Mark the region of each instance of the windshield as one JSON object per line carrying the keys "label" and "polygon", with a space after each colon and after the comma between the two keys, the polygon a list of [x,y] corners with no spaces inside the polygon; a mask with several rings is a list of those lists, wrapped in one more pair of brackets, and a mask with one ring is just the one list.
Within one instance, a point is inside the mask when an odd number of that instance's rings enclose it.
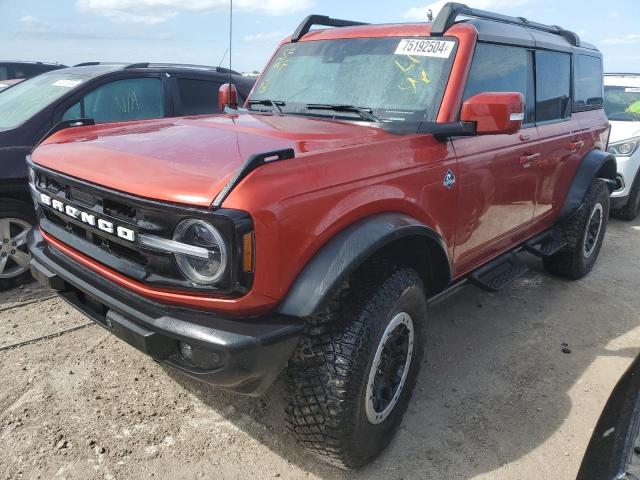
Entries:
{"label": "windshield", "polygon": [[47,106],[81,84],[86,78],[62,73],[52,72],[43,74],[21,82],[3,92],[0,96],[0,131],[12,129],[20,125]]}
{"label": "windshield", "polygon": [[625,121],[640,121],[640,87],[604,86],[604,106],[607,116],[610,120]]}
{"label": "windshield", "polygon": [[[277,110],[271,102],[275,102],[283,112],[368,119],[359,112],[327,109],[328,105],[351,106],[366,110],[382,121],[434,121],[446,86],[457,43],[450,39],[441,39],[384,37],[377,38],[347,39],[303,42],[282,45],[256,86],[250,100],[250,108]],[[318,105],[326,107],[319,110]]]}

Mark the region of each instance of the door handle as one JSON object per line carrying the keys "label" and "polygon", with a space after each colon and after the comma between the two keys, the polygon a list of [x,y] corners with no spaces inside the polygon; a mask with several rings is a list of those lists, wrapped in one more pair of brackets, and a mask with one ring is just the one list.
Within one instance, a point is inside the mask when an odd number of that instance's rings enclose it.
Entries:
{"label": "door handle", "polygon": [[574,152],[578,150],[583,147],[585,142],[583,141],[578,141],[574,142],[570,142],[566,144],[566,149],[570,151]]}
{"label": "door handle", "polygon": [[520,156],[520,164],[525,168],[529,168],[534,162],[540,158],[541,158],[541,154],[539,153],[534,153],[536,154],[524,155]]}

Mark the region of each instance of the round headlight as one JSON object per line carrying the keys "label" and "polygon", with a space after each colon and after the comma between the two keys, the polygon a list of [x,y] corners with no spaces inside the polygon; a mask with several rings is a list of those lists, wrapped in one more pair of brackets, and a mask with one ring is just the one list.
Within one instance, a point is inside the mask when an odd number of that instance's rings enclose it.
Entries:
{"label": "round headlight", "polygon": [[199,254],[174,253],[178,267],[185,277],[196,284],[209,285],[218,282],[224,274],[227,266],[227,250],[223,239],[217,229],[205,221],[194,219],[187,219],[179,223],[174,233],[173,240],[199,248]]}
{"label": "round headlight", "polygon": [[617,146],[617,148],[618,152],[623,155],[627,155],[631,153],[633,149],[634,145],[633,143],[623,143]]}

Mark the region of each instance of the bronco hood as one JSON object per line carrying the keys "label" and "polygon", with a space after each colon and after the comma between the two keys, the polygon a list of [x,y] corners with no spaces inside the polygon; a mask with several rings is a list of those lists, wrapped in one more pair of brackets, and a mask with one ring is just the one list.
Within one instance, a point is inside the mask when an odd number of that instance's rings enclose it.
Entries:
{"label": "bronco hood", "polygon": [[63,130],[49,138],[32,153],[33,161],[37,164],[82,180],[134,195],[158,200],[192,205],[209,206],[214,198],[250,155],[285,148],[294,148],[297,157],[317,150],[323,150],[376,141],[391,135],[381,129],[352,123],[309,118],[290,115],[242,114],[178,118],[74,128]]}

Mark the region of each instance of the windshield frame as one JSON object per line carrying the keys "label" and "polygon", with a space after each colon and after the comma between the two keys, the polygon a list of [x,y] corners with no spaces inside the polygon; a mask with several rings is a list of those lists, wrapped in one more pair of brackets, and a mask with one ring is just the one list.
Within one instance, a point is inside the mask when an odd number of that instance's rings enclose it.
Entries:
{"label": "windshield frame", "polygon": [[[65,90],[60,89],[60,95],[53,96],[37,106],[37,109],[24,116],[16,123],[6,126],[0,124],[0,132],[9,131],[19,129],[45,110],[59,103],[85,86],[93,77],[71,72],[64,72],[64,69],[57,69],[40,74],[12,85],[0,91],[0,101],[3,101],[18,90],[18,95],[26,95],[35,91],[33,85],[38,82],[55,82],[63,80],[79,81],[79,83]],[[21,92],[26,89],[26,93]],[[43,88],[41,84],[39,88]]]}
{"label": "windshield frame", "polygon": [[[419,125],[424,122],[436,122],[439,113],[449,84],[459,47],[459,39],[455,36],[432,37],[428,34],[422,35],[406,35],[398,34],[396,35],[366,37],[322,39],[297,42],[284,42],[279,45],[252,90],[245,103],[246,110],[251,113],[261,113],[295,115],[330,120],[351,121],[359,123],[374,123],[378,125],[404,124],[409,125]],[[438,79],[441,83],[439,90],[433,99],[431,106],[425,105],[423,109],[414,111],[413,118],[422,113],[423,119],[408,118],[404,119],[387,117],[380,112],[392,112],[393,109],[372,108],[367,105],[352,105],[367,111],[380,118],[380,122],[369,122],[356,112],[335,111],[327,109],[324,113],[306,108],[307,104],[320,103],[327,103],[323,101],[301,102],[291,102],[286,99],[264,97],[256,97],[262,84],[271,68],[285,48],[305,43],[348,41],[378,40],[381,39],[391,39],[399,42],[404,39],[421,40],[450,41],[454,44]],[[277,102],[282,109],[282,113],[268,105],[251,104],[252,100],[256,102],[271,100]],[[286,102],[283,106],[281,102]]]}

